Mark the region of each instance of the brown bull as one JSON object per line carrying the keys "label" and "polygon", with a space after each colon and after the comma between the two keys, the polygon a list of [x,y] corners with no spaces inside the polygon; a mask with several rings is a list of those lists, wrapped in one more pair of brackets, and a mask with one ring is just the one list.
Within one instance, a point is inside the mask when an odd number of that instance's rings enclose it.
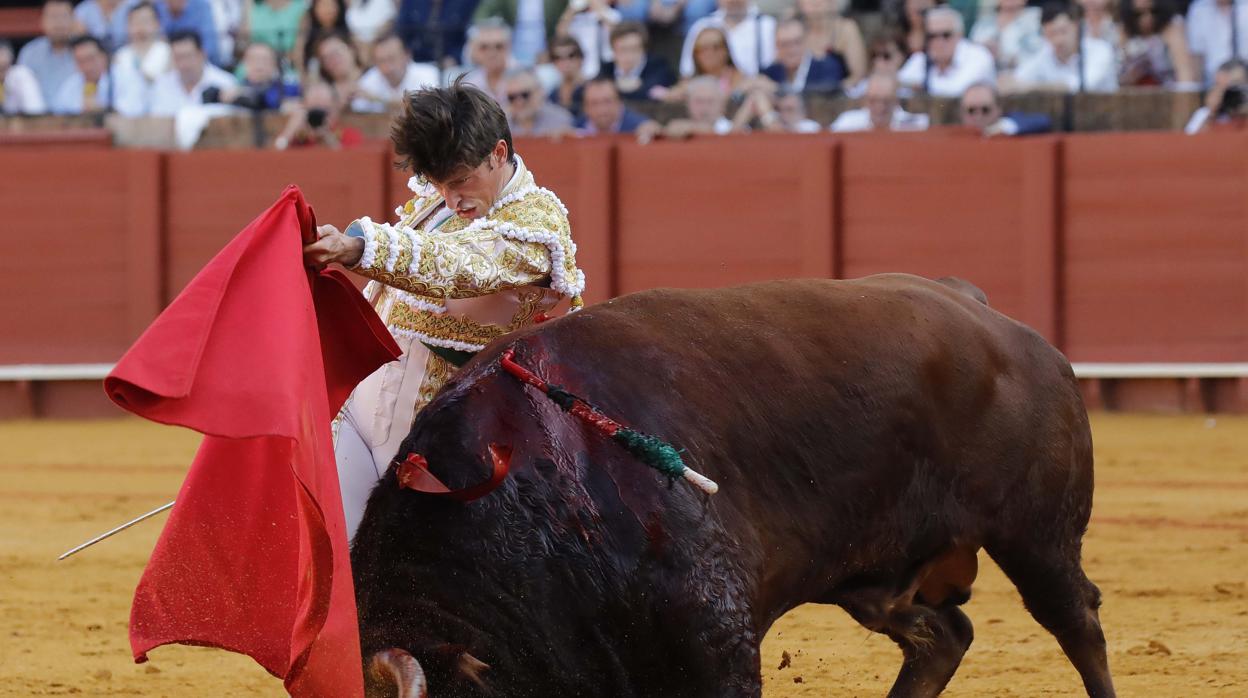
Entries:
{"label": "brown bull", "polygon": [[[889,274],[855,281],[787,281],[708,291],[660,290],[634,294],[499,340],[471,362],[419,417],[396,462],[412,451],[426,457],[433,472],[454,488],[487,478],[491,443],[514,448],[512,476],[486,498],[466,504],[401,489],[393,468],[374,493],[353,550],[363,644],[374,674],[416,684],[427,674],[432,696],[758,696],[761,692],[759,644],[772,623],[791,608],[810,602],[840,605],[866,627],[895,639],[905,656],[891,696],[934,696],[950,681],[972,639],[972,623],[958,607],[968,599],[982,547],[1014,582],[1031,614],[1056,637],[1092,696],[1114,695],[1098,613],[1100,594],[1081,569],[1080,551],[1093,497],[1092,450],[1086,414],[1068,361],[1033,331],[987,307],[974,287]],[[499,355],[513,347],[517,362],[595,403],[605,414],[683,448],[687,464],[719,482],[720,493],[708,498],[682,482],[674,485],[499,368]]]}

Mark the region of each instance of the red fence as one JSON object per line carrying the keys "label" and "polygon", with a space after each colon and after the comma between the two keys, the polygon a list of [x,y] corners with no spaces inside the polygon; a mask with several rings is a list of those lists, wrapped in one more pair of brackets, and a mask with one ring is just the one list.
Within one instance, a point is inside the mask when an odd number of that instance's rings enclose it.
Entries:
{"label": "red fence", "polygon": [[[855,277],[882,271],[961,276],[984,288],[995,307],[1037,328],[1075,361],[1243,362],[1248,354],[1248,135],[1105,134],[990,141],[931,134],[851,137],[736,137],[642,146],[626,141],[520,142],[518,149],[543,185],[559,193],[570,210],[592,301],[655,286],[717,286],[770,278],[801,276]],[[386,220],[405,197],[407,176],[391,169],[392,156],[379,149],[342,152],[229,152],[41,151],[0,149],[0,205],[5,233],[0,239],[0,326],[5,327],[0,364],[113,361],[205,261],[291,182],[300,184],[322,222],[341,225],[362,214]]]}

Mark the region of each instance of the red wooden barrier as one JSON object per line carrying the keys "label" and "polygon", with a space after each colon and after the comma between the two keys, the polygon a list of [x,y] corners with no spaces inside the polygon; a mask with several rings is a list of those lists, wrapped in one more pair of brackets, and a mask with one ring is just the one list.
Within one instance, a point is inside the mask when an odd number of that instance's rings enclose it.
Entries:
{"label": "red wooden barrier", "polygon": [[1072,136],[1066,140],[1063,172],[1064,284],[1067,353],[1077,361],[1248,361],[1248,137],[1236,133],[1187,138],[1178,135],[1108,134],[1095,136]]}
{"label": "red wooden barrier", "polygon": [[719,139],[701,139],[690,143],[620,144],[617,157],[618,290],[624,293],[660,286],[707,287],[786,277],[828,277],[834,273],[835,168],[834,145],[830,139],[791,137],[771,138],[727,137]]}
{"label": "red wooden barrier", "polygon": [[270,205],[287,185],[297,182],[316,214],[318,223],[343,227],[353,219],[367,215],[378,220],[389,220],[391,207],[386,206],[385,162],[389,155],[372,148],[337,152],[315,151],[205,151],[168,155],[166,227],[168,282],[167,299],[172,299],[214,254],[250,221]]}
{"label": "red wooden barrier", "polygon": [[[592,301],[656,286],[716,286],[788,276],[851,277],[882,271],[961,276],[985,289],[993,306],[1037,328],[1076,361],[1243,362],[1248,355],[1248,135],[1107,134],[991,141],[942,135],[833,137],[728,137],[641,146],[629,141],[520,141],[517,148],[543,185],[557,192],[569,208]],[[201,265],[291,182],[299,182],[322,222],[341,226],[361,214],[392,221],[394,205],[407,199],[406,174],[395,172],[388,149],[377,147],[354,151],[149,153],[133,151],[0,149],[0,169],[11,174],[0,189],[0,284],[1,364],[113,362]],[[1248,410],[1248,380],[1164,380],[1150,386],[1091,386],[1090,395],[1112,407],[1229,405]],[[77,400],[68,385],[36,397],[56,413]],[[0,385],[0,415],[31,393]]]}

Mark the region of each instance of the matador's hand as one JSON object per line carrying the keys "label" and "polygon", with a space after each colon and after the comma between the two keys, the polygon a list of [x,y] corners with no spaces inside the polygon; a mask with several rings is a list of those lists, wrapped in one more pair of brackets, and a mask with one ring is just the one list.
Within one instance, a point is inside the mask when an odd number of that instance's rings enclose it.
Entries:
{"label": "matador's hand", "polygon": [[331,225],[324,225],[317,228],[318,237],[317,241],[304,246],[303,253],[305,264],[319,270],[331,263],[339,263],[345,266],[352,266],[360,261],[365,246],[363,238],[346,236]]}

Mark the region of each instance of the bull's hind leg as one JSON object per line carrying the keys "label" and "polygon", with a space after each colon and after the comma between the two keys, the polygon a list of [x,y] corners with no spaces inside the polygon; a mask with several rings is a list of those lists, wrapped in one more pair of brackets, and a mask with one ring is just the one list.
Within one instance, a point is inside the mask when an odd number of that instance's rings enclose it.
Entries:
{"label": "bull's hind leg", "polygon": [[952,678],[973,639],[973,628],[969,619],[957,606],[969,599],[970,585],[975,576],[975,550],[967,548],[956,548],[922,568],[904,590],[882,587],[869,587],[839,593],[836,602],[866,628],[888,635],[902,648],[904,661],[889,695],[896,698],[920,698],[937,696]]}
{"label": "bull's hind leg", "polygon": [[1026,541],[1005,546],[989,544],[988,552],[1017,587],[1027,609],[1038,622],[1056,637],[1064,652],[1080,674],[1088,695],[1094,698],[1112,698],[1115,694],[1108,665],[1105,640],[1099,619],[1100,591],[1086,576],[1080,564],[1080,545],[1077,539],[1073,545],[1047,545],[1039,541]]}

